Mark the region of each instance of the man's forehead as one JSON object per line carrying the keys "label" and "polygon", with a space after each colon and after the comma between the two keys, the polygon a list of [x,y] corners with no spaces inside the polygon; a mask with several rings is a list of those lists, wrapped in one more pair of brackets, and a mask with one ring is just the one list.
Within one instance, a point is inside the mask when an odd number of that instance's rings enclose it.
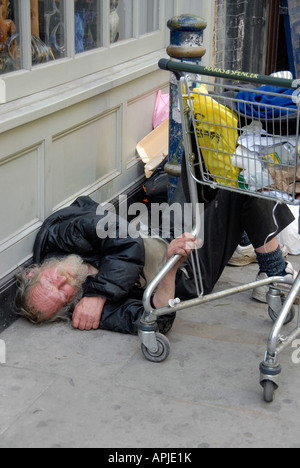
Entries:
{"label": "man's forehead", "polygon": [[35,309],[42,313],[57,313],[61,307],[61,305],[58,299],[57,295],[54,294],[53,291],[46,289],[41,282],[37,282],[35,286],[32,289],[29,294],[28,301]]}

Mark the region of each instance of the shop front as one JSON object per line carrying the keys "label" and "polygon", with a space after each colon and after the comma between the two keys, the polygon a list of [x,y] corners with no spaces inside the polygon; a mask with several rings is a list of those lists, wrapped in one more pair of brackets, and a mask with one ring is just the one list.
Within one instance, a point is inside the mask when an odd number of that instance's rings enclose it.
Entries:
{"label": "shop front", "polygon": [[[18,266],[31,262],[33,245],[36,234],[44,219],[53,212],[71,203],[77,196],[88,195],[98,202],[105,204],[122,193],[140,186],[144,179],[144,169],[136,151],[136,144],[152,130],[153,111],[158,90],[169,92],[169,75],[157,68],[158,60],[166,55],[166,48],[170,39],[167,20],[192,8],[195,14],[203,15],[207,1],[149,0],[0,0],[0,200],[0,296],[10,290]],[[4,309],[2,300],[0,319]]]}

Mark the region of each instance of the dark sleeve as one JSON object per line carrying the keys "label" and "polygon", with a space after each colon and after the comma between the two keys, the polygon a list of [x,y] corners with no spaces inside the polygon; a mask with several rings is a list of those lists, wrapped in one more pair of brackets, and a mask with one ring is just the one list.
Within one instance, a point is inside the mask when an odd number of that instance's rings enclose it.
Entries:
{"label": "dark sleeve", "polygon": [[108,235],[103,227],[107,219],[110,219],[106,212],[100,215],[98,211],[96,214],[75,219],[67,225],[61,224],[60,229],[61,236],[64,240],[65,247],[70,251],[74,251],[85,258],[89,258],[95,264],[92,258],[96,259],[97,267],[99,271],[97,275],[88,277],[84,285],[83,295],[88,297],[99,296],[107,298],[109,301],[118,302],[128,297],[131,291],[138,279],[143,269],[145,260],[145,252],[143,240],[139,237],[134,239],[125,235],[121,236],[121,220],[116,215],[113,219],[112,225],[116,228]]}
{"label": "dark sleeve", "polygon": [[101,259],[99,267],[99,273],[95,276],[88,278],[84,286],[84,296],[101,296],[106,298],[110,301],[116,303],[125,298],[127,298],[138,279],[143,269],[145,260],[145,254],[144,245],[142,239],[132,239],[128,237],[124,239],[110,239],[102,240],[101,255]]}
{"label": "dark sleeve", "polygon": [[136,335],[138,332],[138,326],[143,314],[143,305],[142,301],[137,300],[133,299],[128,299],[123,302],[120,302],[116,304],[106,303],[103,310],[100,323],[100,329],[108,330],[120,333]]}
{"label": "dark sleeve", "polygon": [[[143,306],[143,302],[135,299],[128,299],[117,304],[111,304],[109,303],[105,304],[102,314],[99,328],[125,334],[129,334],[136,335],[138,332],[138,327],[144,311]],[[175,312],[164,316],[159,316],[157,320],[158,326],[158,331],[165,333],[170,330],[176,317]]]}
{"label": "dark sleeve", "polygon": [[108,218],[107,212],[82,211],[80,206],[76,212],[72,206],[72,210],[68,216],[57,215],[54,223],[44,230],[43,241],[44,246],[42,260],[58,253],[63,255],[76,254],[80,256],[86,261],[91,263],[99,268],[99,274],[88,278],[84,285],[84,295],[89,297],[98,296],[104,297],[111,301],[117,302],[127,297],[143,270],[145,259],[144,241],[140,238],[120,237],[119,232],[120,220],[115,216],[115,236],[109,237],[101,236],[98,225],[102,226]]}

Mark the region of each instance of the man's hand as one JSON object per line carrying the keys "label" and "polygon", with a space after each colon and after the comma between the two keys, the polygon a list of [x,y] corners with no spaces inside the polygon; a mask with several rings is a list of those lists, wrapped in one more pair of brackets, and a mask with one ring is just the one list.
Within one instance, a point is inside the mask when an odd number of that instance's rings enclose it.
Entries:
{"label": "man's hand", "polygon": [[77,329],[83,330],[87,330],[98,329],[100,324],[101,315],[102,315],[103,308],[106,302],[106,299],[101,297],[84,297],[77,305],[73,313],[72,322],[73,327]]}
{"label": "man's hand", "polygon": [[186,260],[191,253],[196,247],[195,245],[196,239],[193,235],[189,233],[185,233],[180,237],[173,240],[170,244],[167,251],[166,258],[167,262],[174,255],[181,255],[181,258],[179,262],[176,266],[176,269]]}

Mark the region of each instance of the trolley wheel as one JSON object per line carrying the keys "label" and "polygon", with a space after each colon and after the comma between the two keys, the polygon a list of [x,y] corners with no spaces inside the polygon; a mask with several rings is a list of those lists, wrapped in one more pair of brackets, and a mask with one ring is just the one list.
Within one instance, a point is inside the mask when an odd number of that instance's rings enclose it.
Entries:
{"label": "trolley wheel", "polygon": [[152,362],[162,362],[166,360],[169,355],[170,351],[170,345],[169,341],[165,336],[160,333],[155,334],[158,346],[158,350],[155,352],[150,351],[142,342],[141,348],[142,346],[142,351],[146,359]]}
{"label": "trolley wheel", "polygon": [[277,387],[275,383],[269,380],[265,380],[263,383],[264,393],[264,401],[268,403],[272,403],[274,399],[274,394]]}
{"label": "trolley wheel", "polygon": [[[295,316],[295,310],[294,306],[292,306],[288,314],[284,323],[284,325],[286,325],[293,321],[293,320]],[[270,306],[268,309],[268,313],[271,319],[272,319],[275,323],[278,317],[279,316],[277,312],[275,312]],[[282,306],[284,303],[284,298],[282,298]]]}

